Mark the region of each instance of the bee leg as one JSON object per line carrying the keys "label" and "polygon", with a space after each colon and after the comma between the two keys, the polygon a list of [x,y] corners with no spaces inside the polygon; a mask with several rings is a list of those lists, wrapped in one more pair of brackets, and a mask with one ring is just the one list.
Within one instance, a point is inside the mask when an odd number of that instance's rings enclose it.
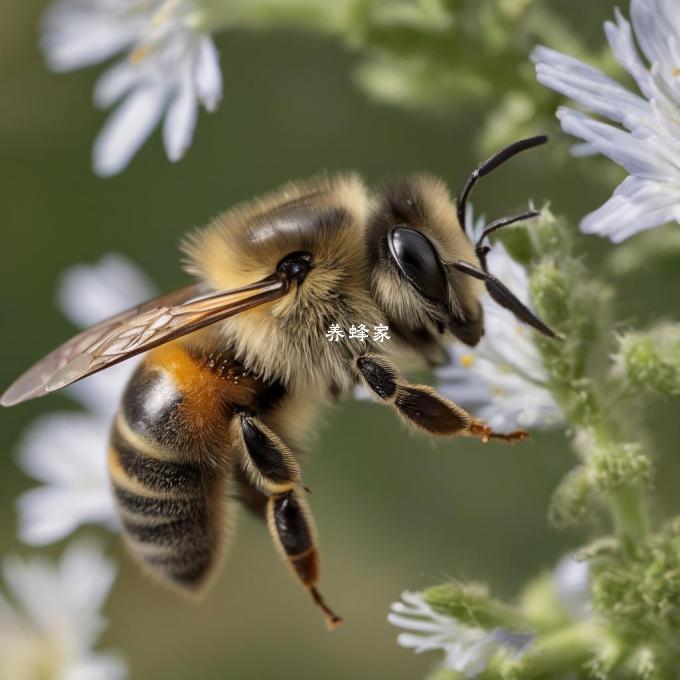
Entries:
{"label": "bee leg", "polygon": [[402,377],[394,365],[383,357],[375,355],[363,355],[356,358],[355,363],[356,370],[373,395],[383,402],[390,405],[411,425],[432,434],[444,436],[455,435],[480,437],[484,442],[494,439],[509,442],[520,441],[529,437],[529,433],[523,430],[518,430],[508,433],[496,433],[487,425],[475,418],[461,407],[439,394],[431,386],[411,384]]}
{"label": "bee leg", "polygon": [[241,467],[237,474],[240,500],[254,513],[265,518],[271,535],[277,549],[296,577],[309,591],[316,605],[323,611],[329,630],[337,627],[343,620],[329,608],[316,587],[319,577],[319,561],[314,524],[308,505],[299,490],[301,475],[299,466],[292,452],[279,437],[251,412],[243,412],[236,415],[232,422],[232,436],[241,455]]}
{"label": "bee leg", "polygon": [[244,411],[235,415],[232,421],[232,439],[240,453],[241,466],[251,480],[254,486],[268,495],[283,492],[293,488],[301,481],[301,473],[299,465],[294,455],[284,442],[253,413]]}
{"label": "bee leg", "polygon": [[297,578],[309,591],[315,604],[321,609],[325,617],[327,627],[332,630],[342,623],[342,619],[330,609],[316,587],[319,577],[319,556],[316,546],[315,528],[310,510],[303,496],[295,488],[285,492],[272,495],[268,498],[266,516],[270,533],[279,553]]}

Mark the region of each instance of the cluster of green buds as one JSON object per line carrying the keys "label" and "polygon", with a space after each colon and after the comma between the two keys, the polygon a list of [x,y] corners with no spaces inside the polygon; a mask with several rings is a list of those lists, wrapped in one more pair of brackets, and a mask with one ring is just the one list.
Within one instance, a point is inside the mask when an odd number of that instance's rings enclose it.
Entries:
{"label": "cluster of green buds", "polygon": [[[545,208],[538,219],[505,235],[504,244],[508,252],[528,269],[532,306],[545,321],[563,337],[559,343],[539,336],[534,339],[547,373],[547,387],[564,414],[565,430],[578,462],[556,489],[548,515],[557,528],[585,524],[609,528],[562,560],[556,569],[530,580],[512,604],[495,601],[483,586],[447,583],[416,594],[404,594],[404,605],[393,605],[392,623],[414,631],[432,630],[437,638],[408,635],[399,642],[422,650],[440,646],[446,655],[431,677],[440,679],[471,677],[489,679],[560,678],[672,678],[680,664],[680,650],[676,642],[680,631],[680,519],[655,528],[648,512],[653,475],[649,439],[640,422],[645,401],[655,396],[670,397],[680,395],[680,326],[665,323],[644,331],[621,332],[613,322],[612,290],[586,272],[582,259],[573,252],[573,229]],[[427,620],[431,628],[413,626],[412,620]]]}

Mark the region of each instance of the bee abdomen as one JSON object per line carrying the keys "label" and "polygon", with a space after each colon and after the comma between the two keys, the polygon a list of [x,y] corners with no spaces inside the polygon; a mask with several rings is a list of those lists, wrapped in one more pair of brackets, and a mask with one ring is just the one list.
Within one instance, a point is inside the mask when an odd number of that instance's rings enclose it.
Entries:
{"label": "bee abdomen", "polygon": [[120,425],[115,423],[111,437],[110,460],[112,475],[116,480],[116,472],[151,492],[162,493],[180,493],[184,495],[200,493],[202,484],[202,475],[201,466],[195,462],[171,460],[160,457],[147,451],[143,451],[138,444],[127,440],[121,432]]}
{"label": "bee abdomen", "polygon": [[119,418],[113,428],[109,456],[109,467],[126,541],[133,555],[161,579],[186,591],[197,591],[203,586],[217,563],[224,540],[217,506],[225,501],[226,474],[220,470],[190,462],[173,460],[171,454],[158,451],[147,442],[128,431]]}

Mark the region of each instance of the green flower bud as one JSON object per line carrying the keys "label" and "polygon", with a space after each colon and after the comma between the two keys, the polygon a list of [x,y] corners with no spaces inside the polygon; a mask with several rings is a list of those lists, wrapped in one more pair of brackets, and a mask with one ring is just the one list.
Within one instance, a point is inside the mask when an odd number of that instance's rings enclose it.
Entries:
{"label": "green flower bud", "polygon": [[455,671],[454,670],[442,667],[438,667],[426,675],[426,680],[461,680],[463,676]]}
{"label": "green flower bud", "polygon": [[563,262],[564,257],[571,257],[572,243],[572,232],[563,218],[557,218],[551,211],[548,203],[540,209],[540,214],[527,229],[535,260],[542,260],[548,257],[557,262]]}
{"label": "green flower bud", "polygon": [[592,566],[592,593],[595,609],[604,616],[628,639],[646,646],[650,638],[665,630],[668,635],[677,636],[680,632],[680,524],[677,520],[644,542],[638,542],[632,552],[621,551],[611,558],[603,558],[594,562]]}
{"label": "green flower bud", "polygon": [[587,459],[586,465],[588,477],[599,491],[605,492],[610,491],[622,485],[632,485],[649,482],[651,474],[651,463],[648,457],[643,454],[641,445],[632,443],[612,444],[596,448]]}
{"label": "green flower bud", "polygon": [[512,630],[526,630],[526,625],[519,614],[512,608],[491,598],[486,587],[479,584],[468,584],[448,583],[428,588],[423,594],[426,601],[434,610],[447,615],[468,626],[489,630],[498,627],[502,627]]}
{"label": "green flower bud", "polygon": [[548,513],[549,520],[558,528],[564,528],[580,524],[586,519],[588,512],[591,488],[585,467],[579,466],[569,472],[557,488],[553,495]]}
{"label": "green flower bud", "polygon": [[631,387],[636,390],[650,390],[664,396],[680,396],[680,324],[663,324],[645,333],[629,333],[619,338],[619,350],[614,359],[616,371],[626,379]]}
{"label": "green flower bud", "polygon": [[555,590],[554,576],[553,572],[546,572],[532,580],[526,585],[520,596],[519,603],[519,609],[533,631],[539,632],[556,629],[570,621],[560,602]]}

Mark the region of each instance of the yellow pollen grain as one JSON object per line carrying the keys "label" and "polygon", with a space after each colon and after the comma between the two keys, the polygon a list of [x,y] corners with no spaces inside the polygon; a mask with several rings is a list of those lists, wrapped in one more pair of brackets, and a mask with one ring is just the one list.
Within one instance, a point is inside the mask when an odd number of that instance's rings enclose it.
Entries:
{"label": "yellow pollen grain", "polygon": [[166,0],[154,16],[151,23],[153,27],[158,27],[168,19],[171,13],[177,4],[177,0]]}
{"label": "yellow pollen grain", "polygon": [[138,47],[130,54],[129,59],[132,64],[137,65],[148,55],[151,50],[150,45],[146,44]]}
{"label": "yellow pollen grain", "polygon": [[474,355],[470,354],[466,354],[461,357],[460,362],[462,366],[466,368],[470,368],[474,363],[475,359]]}
{"label": "yellow pollen grain", "polygon": [[680,76],[680,67],[674,67],[671,72],[672,76],[676,77]]}

